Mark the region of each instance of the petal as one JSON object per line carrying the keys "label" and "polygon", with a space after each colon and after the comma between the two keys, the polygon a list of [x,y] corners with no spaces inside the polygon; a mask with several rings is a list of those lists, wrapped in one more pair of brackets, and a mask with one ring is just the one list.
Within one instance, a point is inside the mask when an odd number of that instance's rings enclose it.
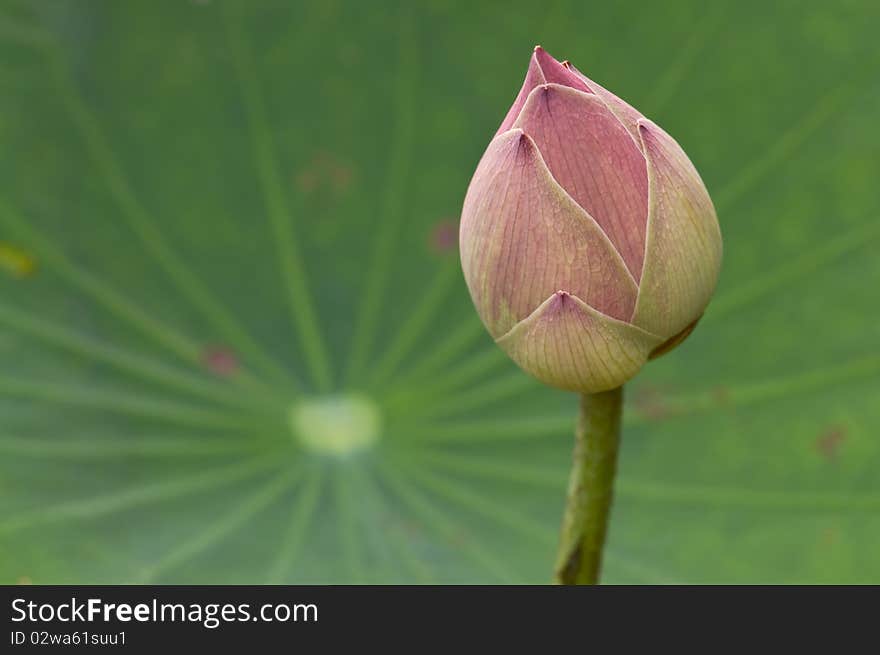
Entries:
{"label": "petal", "polygon": [[631,135],[637,145],[641,145],[638,129],[638,121],[644,117],[640,112],[611,92],[587,77],[571,64],[566,63],[566,67],[586,86],[588,90],[603,99],[611,110],[623,124]]}
{"label": "petal", "polygon": [[552,82],[566,85],[586,91],[588,90],[580,78],[547,53],[540,46],[536,46],[532,55],[524,82],[518,95],[495,135],[510,130],[520,113],[529,95],[535,87],[548,82]]}
{"label": "petal", "polygon": [[533,54],[530,60],[525,79],[517,97],[497,131],[495,136],[507,131],[512,127],[518,116],[529,95],[534,88],[546,82],[541,69],[534,54]]}
{"label": "petal", "polygon": [[555,179],[600,225],[623,258],[635,280],[639,280],[643,264],[647,215],[648,187],[645,158],[623,125],[599,97],[558,84],[546,84],[538,87],[530,94],[515,125],[533,138]]}
{"label": "petal", "polygon": [[490,144],[478,167],[465,198],[460,229],[460,250],[464,274],[477,310],[493,337],[499,337],[532,312],[551,294],[559,288],[569,289],[599,311],[622,320],[628,319],[633,311],[637,288],[624,263],[595,221],[554,181],[534,142],[520,130],[515,129],[498,136]]}
{"label": "petal", "polygon": [[578,298],[564,291],[559,291],[547,299],[533,314],[519,323],[497,342],[520,367],[546,384],[562,389],[584,393],[593,393],[618,387],[634,376],[646,362],[650,352],[663,340],[634,326],[599,313]]}
{"label": "petal", "polygon": [[544,77],[547,83],[555,83],[589,93],[590,90],[583,79],[572,71],[569,66],[560,62],[553,57],[539,46],[536,46],[533,57],[541,69]]}
{"label": "petal", "polygon": [[698,173],[680,146],[664,131],[647,119],[640,119],[639,128],[648,164],[649,194],[649,212],[645,263],[633,323],[666,339],[676,335],[701,316],[714,290],[721,264],[722,246],[720,230],[712,202]]}

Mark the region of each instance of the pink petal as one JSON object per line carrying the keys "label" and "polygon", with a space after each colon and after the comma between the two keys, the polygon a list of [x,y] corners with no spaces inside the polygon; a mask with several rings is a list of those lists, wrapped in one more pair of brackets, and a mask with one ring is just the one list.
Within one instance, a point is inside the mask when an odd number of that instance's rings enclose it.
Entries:
{"label": "pink petal", "polygon": [[679,333],[701,316],[714,290],[720,268],[722,253],[721,234],[712,202],[698,173],[684,152],[671,136],[647,119],[640,119],[639,128],[647,162],[649,185],[649,211],[646,255],[637,305],[632,322],[642,328],[667,339]]}
{"label": "pink petal", "polygon": [[555,83],[589,93],[591,92],[583,78],[571,70],[568,65],[560,62],[553,57],[539,46],[536,46],[533,54],[533,58],[541,69],[544,77],[547,83]]}
{"label": "pink petal", "polygon": [[660,342],[658,338],[630,324],[615,320],[597,312],[578,298],[564,291],[559,291],[547,299],[533,314],[519,323],[497,342],[520,367],[546,384],[562,389],[584,393],[594,393],[618,387],[634,376],[646,362],[649,354]]}
{"label": "pink petal", "polygon": [[638,147],[619,120],[599,97],[557,84],[546,84],[538,87],[530,94],[515,125],[533,138],[556,181],[588,212],[602,228],[623,258],[635,280],[640,279],[644,256],[648,189],[645,159]]}
{"label": "pink petal", "polygon": [[609,91],[597,83],[588,78],[570,63],[566,63],[566,68],[582,82],[590,91],[603,99],[612,111],[624,125],[639,146],[641,143],[638,130],[638,120],[644,117],[640,112],[614,94]]}
{"label": "pink petal", "polygon": [[496,136],[510,129],[518,116],[530,93],[537,86],[546,82],[542,71],[533,53],[530,60],[525,79],[519,93],[497,131]]}
{"label": "pink petal", "polygon": [[518,95],[498,130],[496,136],[511,129],[528,97],[534,88],[548,82],[552,82],[570,86],[585,91],[589,91],[579,77],[569,70],[540,47],[536,46],[532,55],[523,85]]}
{"label": "pink petal", "polygon": [[461,219],[460,250],[465,278],[477,309],[492,336],[498,338],[531,313],[549,296],[561,287],[570,290],[600,312],[625,321],[631,316],[637,288],[623,261],[598,225],[553,179],[534,142],[520,130],[515,129],[495,137],[482,158],[467,193]]}

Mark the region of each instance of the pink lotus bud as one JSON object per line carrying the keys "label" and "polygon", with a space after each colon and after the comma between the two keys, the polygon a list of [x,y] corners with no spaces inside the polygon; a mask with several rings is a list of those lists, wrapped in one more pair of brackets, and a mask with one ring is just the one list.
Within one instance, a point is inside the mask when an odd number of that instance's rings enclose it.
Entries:
{"label": "pink lotus bud", "polygon": [[537,47],[519,94],[478,165],[465,198],[460,229],[460,250],[464,275],[480,317],[495,340],[519,366],[549,385],[588,394],[617,387],[635,375],[651,355],[666,352],[685,338],[703,312],[715,288],[722,255],[721,235],[712,202],[694,166],[673,138],[618,97]]}

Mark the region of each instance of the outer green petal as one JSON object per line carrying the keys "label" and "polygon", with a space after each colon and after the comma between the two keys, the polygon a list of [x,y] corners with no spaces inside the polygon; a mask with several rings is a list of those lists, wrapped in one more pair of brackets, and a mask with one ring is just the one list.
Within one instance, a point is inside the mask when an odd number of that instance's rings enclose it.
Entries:
{"label": "outer green petal", "polygon": [[612,318],[597,311],[576,297],[564,291],[558,291],[542,303],[535,312],[515,326],[497,342],[520,367],[544,383],[561,389],[583,393],[593,393],[618,387],[637,374],[646,361],[651,351],[661,343],[662,339],[630,324]]}
{"label": "outer green petal", "polygon": [[632,323],[667,340],[682,331],[701,316],[715,289],[722,259],[722,244],[719,226],[712,202],[698,173],[680,146],[665,132],[649,120],[643,118],[638,121],[640,137],[647,161],[649,196],[645,260],[636,307]]}

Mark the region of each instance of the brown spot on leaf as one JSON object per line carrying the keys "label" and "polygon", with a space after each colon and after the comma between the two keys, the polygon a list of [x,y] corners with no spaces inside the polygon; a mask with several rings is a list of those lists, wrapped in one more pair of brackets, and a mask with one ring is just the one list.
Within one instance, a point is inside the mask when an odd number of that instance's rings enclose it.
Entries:
{"label": "brown spot on leaf", "polygon": [[18,578],[16,582],[17,585],[32,585],[33,583],[32,579],[28,576],[24,575]]}
{"label": "brown spot on leaf", "polygon": [[353,173],[350,167],[341,163],[330,168],[330,177],[331,185],[337,194],[341,195],[348,191],[352,183]]}
{"label": "brown spot on leaf", "polygon": [[668,417],[671,413],[671,409],[664,395],[659,389],[646,385],[642,385],[633,393],[633,403],[637,412],[650,420],[661,420]]}
{"label": "brown spot on leaf", "polygon": [[315,190],[318,186],[319,180],[317,173],[312,170],[301,170],[295,176],[295,183],[299,191],[308,194]]}
{"label": "brown spot on leaf", "polygon": [[351,165],[332,153],[325,151],[319,151],[313,155],[307,164],[295,173],[294,178],[295,185],[299,191],[307,195],[319,192],[328,192],[334,196],[342,196],[348,192],[354,180],[354,171]]}
{"label": "brown spot on leaf", "polygon": [[213,345],[205,348],[202,356],[202,360],[205,367],[213,373],[221,377],[229,377],[237,373],[239,368],[238,358],[233,350],[225,346],[219,345]]}
{"label": "brown spot on leaf", "polygon": [[838,425],[827,427],[816,439],[814,444],[817,451],[823,458],[829,461],[835,460],[838,454],[840,448],[847,437],[847,432],[845,427]]}
{"label": "brown spot on leaf", "polygon": [[442,219],[433,225],[429,234],[429,240],[428,244],[429,248],[433,253],[441,255],[446,254],[457,249],[458,245],[458,236],[459,228],[458,221],[450,219]]}

